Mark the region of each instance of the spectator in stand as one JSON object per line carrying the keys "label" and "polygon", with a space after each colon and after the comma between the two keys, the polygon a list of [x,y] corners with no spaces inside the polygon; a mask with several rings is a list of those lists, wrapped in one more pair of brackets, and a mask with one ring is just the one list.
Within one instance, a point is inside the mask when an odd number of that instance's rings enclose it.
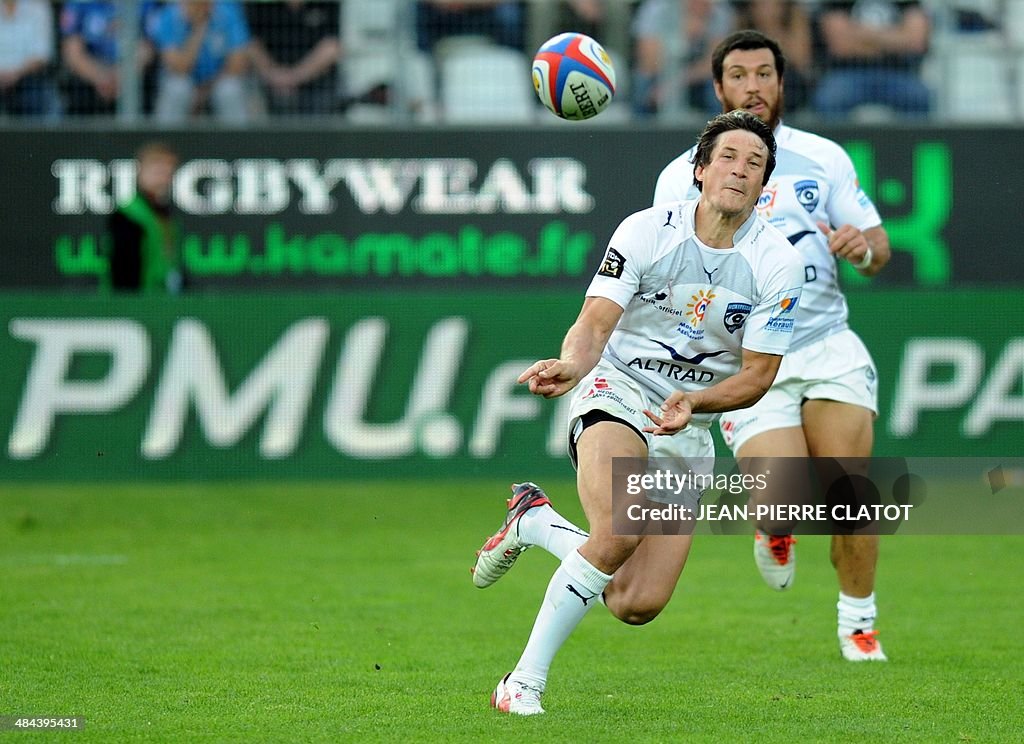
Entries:
{"label": "spectator in stand", "polygon": [[498,44],[523,51],[525,15],[522,2],[505,0],[419,0],[416,5],[416,26],[418,47],[421,51],[432,52],[436,43],[442,38],[461,35],[481,35],[489,37]]}
{"label": "spectator in stand", "polygon": [[339,5],[337,1],[311,2],[304,0],[286,0],[277,2],[249,3],[246,8],[249,26],[253,36],[250,51],[254,68],[267,89],[269,109],[273,114],[324,114],[332,112],[338,105],[338,65],[342,50],[339,34]]}
{"label": "spectator in stand", "polygon": [[[712,116],[720,112],[711,75],[711,55],[714,48],[734,28],[734,13],[729,3],[712,0],[643,0],[634,17],[633,32],[635,47],[635,63],[633,93],[633,112],[640,117],[648,117],[660,112],[673,96],[672,85],[681,86],[681,108],[694,108],[701,113]],[[683,46],[679,69],[671,69],[677,46]]]}
{"label": "spectator in stand", "polygon": [[[75,115],[110,115],[115,113],[120,90],[119,67],[118,8],[113,0],[75,0],[66,3],[60,15],[61,45],[63,63],[68,73],[64,85],[67,113]],[[139,10],[140,30],[136,59],[141,78],[145,81],[153,69],[155,50],[146,32],[157,16],[159,8],[155,0],[145,0]],[[148,111],[152,105],[144,105],[144,109]]]}
{"label": "spectator in stand", "polygon": [[818,83],[814,105],[820,115],[827,118],[842,118],[861,105],[883,105],[902,116],[917,117],[926,115],[931,109],[931,92],[921,77],[921,66],[930,43],[930,21],[919,0],[823,0],[819,20],[825,51],[824,73]]}
{"label": "spectator in stand", "polygon": [[735,28],[740,29],[754,29],[778,41],[786,58],[785,79],[785,102],[790,110],[799,110],[809,103],[810,86],[812,75],[812,31],[811,18],[800,0],[742,0],[735,4],[737,12]]}
{"label": "spectator in stand", "polygon": [[0,0],[0,112],[16,116],[55,118],[60,116],[60,105],[55,84],[48,71],[54,52],[53,17],[49,3],[44,0]]}
{"label": "spectator in stand", "polygon": [[217,119],[223,123],[244,124],[249,120],[247,94],[244,76],[248,68],[249,31],[242,8],[232,0],[180,0],[164,7],[154,30],[156,44],[160,53],[161,71],[155,114],[159,124],[177,124],[183,122],[210,102]]}
{"label": "spectator in stand", "polygon": [[184,287],[180,250],[182,230],[173,213],[171,191],[174,175],[179,163],[178,153],[165,143],[151,142],[142,146],[136,154],[137,184],[135,196],[119,206],[109,217],[107,250],[109,269],[107,280],[110,289],[122,292],[163,293],[179,294]]}

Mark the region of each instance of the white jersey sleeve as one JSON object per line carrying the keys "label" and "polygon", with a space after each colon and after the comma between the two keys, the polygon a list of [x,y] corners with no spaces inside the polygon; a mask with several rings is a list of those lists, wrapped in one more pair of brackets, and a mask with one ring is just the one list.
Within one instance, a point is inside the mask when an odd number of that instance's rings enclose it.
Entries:
{"label": "white jersey sleeve", "polygon": [[613,233],[601,264],[586,292],[587,296],[602,297],[612,300],[625,310],[640,287],[642,278],[650,271],[655,248],[658,244],[655,224],[641,213],[636,213],[623,220]]}
{"label": "white jersey sleeve", "polygon": [[769,226],[765,226],[766,235],[760,248],[765,253],[761,256],[752,257],[759,280],[760,300],[753,308],[747,321],[742,347],[755,352],[784,355],[790,347],[796,325],[796,311],[801,298],[804,280],[804,266],[799,254],[789,243],[785,236]]}
{"label": "white jersey sleeve", "polygon": [[881,225],[882,221],[877,209],[861,188],[853,162],[843,148],[836,146],[832,150],[831,172],[828,180],[832,186],[825,208],[832,226],[837,227],[848,224],[852,225],[861,231]]}

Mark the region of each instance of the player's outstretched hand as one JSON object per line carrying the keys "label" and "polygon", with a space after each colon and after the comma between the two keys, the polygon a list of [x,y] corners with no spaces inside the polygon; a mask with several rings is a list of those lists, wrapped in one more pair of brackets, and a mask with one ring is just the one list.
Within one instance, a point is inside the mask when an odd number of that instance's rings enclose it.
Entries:
{"label": "player's outstretched hand", "polygon": [[532,365],[519,376],[517,383],[527,383],[531,393],[548,398],[558,397],[572,390],[578,382],[579,378],[572,366],[559,359],[547,359],[538,361]]}
{"label": "player's outstretched hand", "polygon": [[683,391],[674,391],[661,406],[661,416],[657,415],[651,411],[645,409],[644,414],[656,425],[644,427],[642,431],[659,436],[673,435],[687,426],[692,418],[692,408],[690,402]]}

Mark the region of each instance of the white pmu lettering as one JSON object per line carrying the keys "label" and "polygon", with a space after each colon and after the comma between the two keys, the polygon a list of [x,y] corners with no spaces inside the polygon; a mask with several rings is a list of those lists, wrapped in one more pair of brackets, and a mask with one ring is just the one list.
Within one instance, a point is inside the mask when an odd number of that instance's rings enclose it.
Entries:
{"label": "white pmu lettering", "polygon": [[494,456],[500,442],[500,434],[506,421],[524,421],[536,419],[541,411],[541,401],[516,382],[518,377],[535,360],[513,360],[504,363],[495,368],[488,377],[484,386],[472,437],[469,443],[470,454],[479,458]]}
{"label": "white pmu lettering", "polygon": [[324,430],[328,440],[340,453],[361,458],[397,458],[415,454],[418,434],[424,429],[429,430],[442,420],[447,443],[460,442],[462,432],[453,430],[454,421],[445,412],[461,369],[469,325],[465,318],[451,317],[437,322],[428,332],[420,362],[412,382],[404,413],[399,420],[388,423],[370,423],[366,421],[370,400],[385,347],[388,325],[384,318],[366,318],[353,325],[346,336],[324,415]]}
{"label": "white pmu lettering", "polygon": [[[334,190],[341,184],[363,214],[395,214],[407,209],[426,214],[531,214],[586,213],[594,209],[594,198],[586,190],[586,165],[573,158],[538,158],[530,161],[524,175],[513,161],[501,157],[485,168],[468,158],[355,159],[242,159],[231,161],[213,157],[185,161],[176,173],[173,192],[176,205],[185,213],[198,215],[237,214],[276,214],[287,210],[298,195],[298,211],[304,214],[330,214],[338,208]],[[130,197],[135,191],[135,163],[130,159],[113,160],[108,164],[92,159],[58,159],[51,167],[59,191],[52,207],[57,214],[109,214],[115,204]]]}
{"label": "white pmu lettering", "polygon": [[1013,392],[1021,389],[1024,378],[1024,338],[1015,338],[1008,343],[982,388],[962,425],[963,433],[969,437],[979,437],[989,432],[995,422],[1002,421],[1024,422],[1024,395]]}
{"label": "white pmu lettering", "polygon": [[198,420],[209,443],[217,447],[229,447],[237,443],[265,411],[266,419],[259,447],[261,455],[269,459],[285,457],[293,452],[299,441],[325,344],[329,335],[329,324],[325,318],[307,318],[292,325],[231,395],[228,391],[214,344],[206,327],[196,319],[182,319],[175,326],[167,359],[157,390],[142,445],[143,456],[158,460],[173,454],[181,441],[190,408],[193,403]]}
{"label": "white pmu lettering", "polygon": [[[919,416],[923,411],[955,409],[965,404],[976,389],[984,368],[983,350],[974,341],[964,338],[923,339],[916,338],[908,341],[905,347],[893,403],[889,426],[890,432],[897,437],[907,437],[917,432]],[[935,368],[952,368],[952,375],[946,374],[947,380],[942,382],[928,381]]]}
{"label": "white pmu lettering", "polygon": [[[932,338],[928,339],[911,339],[906,345],[895,392],[889,429],[895,437],[908,437],[918,432],[920,415],[927,411],[948,411],[962,408],[972,401],[961,424],[961,431],[964,436],[974,438],[984,436],[1000,421],[1024,422],[1024,397],[1018,391],[1024,381],[1024,338],[1010,339],[986,379],[982,382],[986,367],[983,350],[977,342],[966,338]],[[933,379],[941,375],[941,380]]]}
{"label": "white pmu lettering", "polygon": [[[140,323],[125,319],[72,319],[66,320],[17,318],[10,322],[11,336],[35,342],[36,348],[19,409],[8,443],[8,453],[14,459],[28,459],[40,454],[47,447],[58,413],[103,413],[117,410],[137,393],[149,370],[150,356],[149,338]],[[101,353],[110,355],[110,369],[101,380],[68,380],[72,357],[83,353]]]}

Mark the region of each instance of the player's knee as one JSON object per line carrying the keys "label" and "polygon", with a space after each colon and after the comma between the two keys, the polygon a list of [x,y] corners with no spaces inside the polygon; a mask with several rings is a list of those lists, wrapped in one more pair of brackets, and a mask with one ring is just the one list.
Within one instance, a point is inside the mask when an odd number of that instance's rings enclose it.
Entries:
{"label": "player's knee", "polygon": [[639,601],[619,608],[614,613],[618,619],[627,624],[637,626],[647,624],[656,618],[660,613],[664,607],[664,603]]}
{"label": "player's knee", "polygon": [[635,625],[643,625],[650,622],[657,617],[667,604],[668,598],[653,593],[635,592],[629,590],[616,592],[614,586],[610,585],[611,592],[606,590],[605,601],[609,609],[615,617],[626,624]]}

